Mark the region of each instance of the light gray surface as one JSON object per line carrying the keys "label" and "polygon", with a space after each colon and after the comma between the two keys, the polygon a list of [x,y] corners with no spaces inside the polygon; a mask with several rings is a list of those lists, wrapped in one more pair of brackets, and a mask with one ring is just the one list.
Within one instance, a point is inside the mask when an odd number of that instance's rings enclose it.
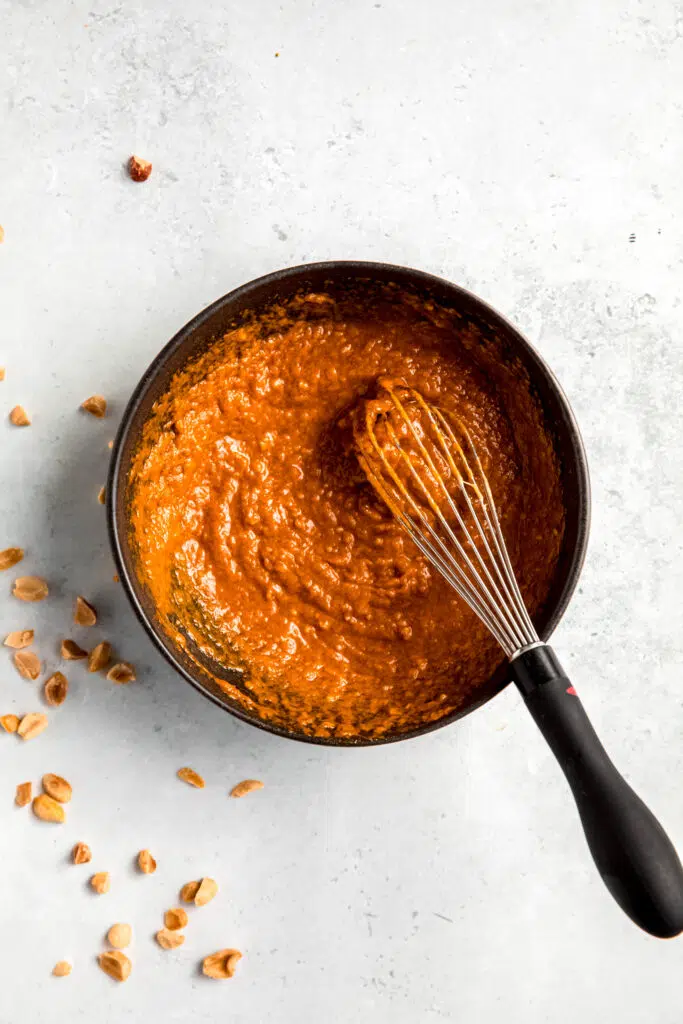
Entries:
{"label": "light gray surface", "polygon": [[[33,744],[0,735],[1,1022],[210,1022],[540,1024],[680,1024],[681,945],[646,938],[616,909],[595,876],[563,780],[512,691],[453,729],[381,750],[329,751],[282,741],[230,720],[177,679],[150,646],[114,582],[97,492],[107,470],[108,444],[133,383],[167,338],[201,307],[241,282],[280,266],[324,258],[359,257],[416,265],[469,286],[526,329],[565,385],[586,438],[594,489],[593,535],[581,588],[555,638],[595,723],[621,766],[683,846],[681,710],[683,556],[679,528],[683,510],[683,371],[681,357],[683,26],[680,5],[662,0],[582,0],[556,5],[517,0],[472,3],[348,0],[224,3],[1,0],[0,157],[0,348],[2,417],[18,401],[34,416],[28,431],[0,425],[0,543],[26,546],[25,570],[44,574],[53,588],[49,602],[30,608],[10,599],[8,572],[0,589],[2,630],[36,626],[39,650],[51,670],[76,592],[94,599],[103,614],[94,635],[108,638],[139,667],[139,683],[118,689],[73,666],[69,699]],[[181,883],[204,873],[220,881],[221,899],[193,915],[182,950],[165,954],[150,939]],[[51,828],[12,806],[14,784],[49,770],[67,775],[76,790],[66,826]],[[109,924],[132,922],[134,974],[117,988],[93,964]],[[225,944],[245,951],[238,978],[220,985],[196,976],[198,959]],[[0,713],[40,709],[38,687],[19,678],[4,653]],[[65,856],[77,839],[92,844],[94,869],[112,871],[111,893],[97,898],[85,889],[89,868],[69,866]],[[155,162],[151,180],[134,186],[121,169],[131,151]],[[101,423],[78,414],[79,401],[95,391],[107,395],[112,413]],[[265,780],[266,790],[238,803],[225,797],[229,785],[252,774]],[[175,781],[175,770],[186,763],[205,774],[209,785],[200,793]],[[136,876],[130,860],[145,845],[159,858],[155,877]],[[49,971],[60,957],[74,962],[72,977],[55,981]]]}

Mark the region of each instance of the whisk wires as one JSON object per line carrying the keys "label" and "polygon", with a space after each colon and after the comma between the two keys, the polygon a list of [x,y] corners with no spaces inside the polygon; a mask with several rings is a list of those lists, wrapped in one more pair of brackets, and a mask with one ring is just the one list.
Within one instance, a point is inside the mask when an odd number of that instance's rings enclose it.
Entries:
{"label": "whisk wires", "polygon": [[539,641],[523,600],[509,558],[491,489],[475,446],[465,427],[404,383],[387,381],[383,385],[383,402],[367,402],[360,432],[356,430],[359,460],[371,484],[423,554],[476,613],[510,658],[522,648]]}

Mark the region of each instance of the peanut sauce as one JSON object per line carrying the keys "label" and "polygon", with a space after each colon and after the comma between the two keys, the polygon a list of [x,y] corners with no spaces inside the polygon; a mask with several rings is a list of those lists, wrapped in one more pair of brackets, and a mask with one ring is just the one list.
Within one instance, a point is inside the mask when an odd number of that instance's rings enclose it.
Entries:
{"label": "peanut sauce", "polygon": [[[314,737],[369,738],[400,734],[438,720],[468,704],[505,658],[488,631],[416,548],[367,481],[356,458],[349,414],[381,377],[399,377],[465,425],[485,465],[512,562],[532,618],[546,600],[562,543],[564,516],[558,459],[524,371],[481,343],[473,329],[450,318],[391,308],[375,316],[338,310],[325,295],[306,297],[317,315],[298,319],[286,313],[233,329],[175,377],[148,419],[130,477],[132,531],[138,571],[164,630],[205,667],[213,665],[222,688],[254,716],[287,729]],[[244,673],[239,687],[221,676],[220,667],[236,667]]]}

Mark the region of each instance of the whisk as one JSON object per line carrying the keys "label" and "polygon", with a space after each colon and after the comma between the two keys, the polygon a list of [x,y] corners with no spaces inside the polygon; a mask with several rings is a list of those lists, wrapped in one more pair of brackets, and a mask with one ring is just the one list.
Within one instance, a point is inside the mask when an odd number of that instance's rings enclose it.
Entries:
{"label": "whisk", "polygon": [[676,851],[658,821],[614,767],[598,738],[575,691],[551,647],[538,636],[524,602],[507,549],[492,491],[475,445],[464,426],[400,380],[380,379],[377,397],[360,404],[355,413],[354,433],[359,461],[370,483],[420,550],[488,628],[509,659],[510,672],[526,704],[557,759],[572,789],[591,854],[607,887],[619,905],[640,927],[658,937],[671,937],[683,931],[683,870]]}

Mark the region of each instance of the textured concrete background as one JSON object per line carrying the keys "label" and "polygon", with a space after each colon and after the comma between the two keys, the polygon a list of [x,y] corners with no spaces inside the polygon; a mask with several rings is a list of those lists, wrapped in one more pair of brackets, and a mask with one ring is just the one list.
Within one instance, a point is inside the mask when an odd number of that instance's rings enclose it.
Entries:
{"label": "textured concrete background", "polygon": [[[39,652],[53,670],[56,640],[68,632],[73,594],[84,593],[102,608],[100,629],[139,669],[139,683],[118,689],[74,666],[68,700],[33,744],[0,735],[1,1023],[199,1021],[351,1024],[457,1022],[681,1024],[681,943],[648,939],[616,909],[595,874],[559,771],[512,690],[454,728],[385,750],[327,751],[268,737],[221,714],[172,674],[144,637],[114,582],[97,492],[106,472],[109,441],[134,382],[163,343],[201,307],[241,282],[281,266],[325,258],[366,257],[423,267],[472,288],[527,330],[566,387],[585,435],[594,485],[594,522],[586,573],[555,641],[614,757],[683,846],[682,768],[683,562],[679,525],[683,512],[682,220],[683,10],[670,0],[575,0],[571,3],[332,0],[275,2],[0,0],[3,49],[0,76],[0,350],[2,411],[21,401],[34,418],[28,431],[0,425],[0,545],[24,544],[27,569],[47,576],[51,600],[31,608],[11,600],[6,576],[0,591],[1,630],[36,626]],[[181,883],[204,873],[219,880],[222,898],[193,916],[183,949],[165,954],[150,939]],[[68,776],[76,791],[65,827],[46,827],[12,805],[15,784],[49,770]],[[132,979],[117,988],[93,965],[106,928],[119,919],[135,928]],[[238,978],[220,986],[196,975],[199,958],[224,944],[245,950]],[[38,687],[18,677],[3,653],[0,713],[40,709]],[[77,839],[92,844],[94,869],[112,872],[111,893],[97,898],[86,890],[87,869],[69,866],[66,853]],[[111,401],[111,415],[101,423],[77,413],[81,399],[99,390]],[[155,162],[147,185],[129,182],[121,166],[132,151]],[[225,798],[229,785],[252,774],[265,780],[266,790],[240,803]],[[151,879],[134,874],[130,860],[142,845],[152,848],[160,867]],[[202,771],[209,785],[199,793],[174,780],[183,763]],[[49,971],[60,957],[74,962],[72,977],[55,981]]]}

